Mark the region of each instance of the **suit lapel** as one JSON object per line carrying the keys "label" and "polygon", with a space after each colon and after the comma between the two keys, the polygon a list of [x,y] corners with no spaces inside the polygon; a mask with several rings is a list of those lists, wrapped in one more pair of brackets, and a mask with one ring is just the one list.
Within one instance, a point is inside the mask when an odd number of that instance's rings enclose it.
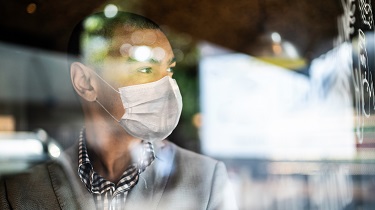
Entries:
{"label": "suit lapel", "polygon": [[175,151],[172,145],[165,141],[155,142],[154,145],[156,157],[155,161],[140,175],[140,178],[136,186],[129,192],[126,203],[126,209],[145,209],[146,206],[148,210],[149,209],[157,209],[158,204],[162,196],[171,173],[173,167],[174,153]]}
{"label": "suit lapel", "polygon": [[[48,166],[48,169],[51,177],[53,188],[58,199],[60,204],[61,209],[67,209],[65,210],[76,209],[96,209],[95,204],[92,195],[85,189],[80,180],[77,173],[78,163],[78,142],[69,149],[59,158],[57,163],[54,163]],[[55,182],[54,180],[59,180]],[[61,169],[60,164],[62,167]]]}
{"label": "suit lapel", "polygon": [[52,186],[56,196],[61,209],[77,209],[77,204],[75,201],[76,198],[72,196],[74,196],[71,189],[66,177],[65,178],[65,173],[58,164],[54,163],[48,165],[48,170],[51,178]]}
{"label": "suit lapel", "polygon": [[[173,165],[175,154],[175,149],[172,144],[165,141],[160,142],[155,142],[154,145],[156,157],[155,161],[141,174],[137,184],[128,194],[126,202],[125,209],[146,209],[156,209],[166,187],[169,178],[173,169]],[[73,145],[63,156],[58,163],[49,164],[48,169],[51,177],[53,188],[58,199],[61,209],[95,209],[95,204],[91,196],[81,185],[82,185],[76,172],[78,161],[78,145]],[[64,166],[61,169],[60,165]]]}

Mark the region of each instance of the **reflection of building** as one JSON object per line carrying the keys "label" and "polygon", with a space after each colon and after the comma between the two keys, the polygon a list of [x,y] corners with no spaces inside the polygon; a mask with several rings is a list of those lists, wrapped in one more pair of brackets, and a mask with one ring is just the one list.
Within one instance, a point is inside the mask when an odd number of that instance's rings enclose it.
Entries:
{"label": "reflection of building", "polygon": [[350,46],[346,45],[313,61],[310,68],[311,78],[276,66],[267,64],[252,57],[241,54],[232,54],[204,57],[200,65],[201,79],[203,123],[202,138],[202,151],[214,156],[223,157],[252,158],[272,158],[291,159],[350,158],[354,155],[355,147],[352,122],[352,112],[350,88],[343,86],[350,78]]}
{"label": "reflection of building", "polygon": [[40,129],[34,132],[4,132],[0,131],[0,178],[5,175],[23,172],[27,170],[32,166],[37,164],[51,159],[52,158],[58,158],[61,153],[61,148],[57,142],[53,139],[49,137],[45,131]]}
{"label": "reflection of building", "polygon": [[352,43],[353,51],[352,83],[353,89],[353,101],[355,112],[355,130],[358,150],[368,156],[372,153],[371,150],[375,148],[375,129],[374,125],[375,103],[374,75],[375,65],[374,52],[375,48],[374,46],[375,34],[372,32],[364,32],[358,28],[358,32],[354,38]]}
{"label": "reflection of building", "polygon": [[266,33],[259,35],[257,39],[256,38],[251,48],[247,50],[249,54],[256,57],[261,60],[287,69],[296,70],[301,70],[306,67],[307,63],[306,59],[302,58],[302,57],[295,45],[290,42],[283,39],[278,32],[273,32],[271,33]]}
{"label": "reflection of building", "polygon": [[41,128],[45,129],[50,135],[59,140],[62,146],[66,147],[74,141],[76,136],[71,130],[80,130],[81,117],[80,119],[81,109],[77,99],[73,91],[68,71],[66,56],[55,53],[47,52],[39,50],[23,48],[3,43],[0,43],[0,60],[1,66],[0,89],[0,122],[3,126],[10,127],[5,130],[26,131],[33,131],[34,129]]}

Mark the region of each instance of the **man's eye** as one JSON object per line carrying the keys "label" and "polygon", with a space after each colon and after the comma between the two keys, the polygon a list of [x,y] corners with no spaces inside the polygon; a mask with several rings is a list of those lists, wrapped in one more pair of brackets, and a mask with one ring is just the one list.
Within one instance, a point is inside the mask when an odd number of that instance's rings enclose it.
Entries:
{"label": "man's eye", "polygon": [[169,67],[167,70],[167,72],[172,73],[174,73],[174,71],[172,67]]}
{"label": "man's eye", "polygon": [[152,69],[150,68],[142,68],[137,70],[142,73],[148,73],[146,74],[152,73]]}

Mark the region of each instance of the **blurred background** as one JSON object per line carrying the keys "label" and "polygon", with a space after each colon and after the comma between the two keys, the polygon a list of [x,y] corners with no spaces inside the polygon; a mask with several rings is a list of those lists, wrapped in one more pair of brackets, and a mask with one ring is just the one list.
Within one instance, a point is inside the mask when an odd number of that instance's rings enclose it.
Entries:
{"label": "blurred background", "polygon": [[[53,1],[37,0],[5,1],[0,3],[0,175],[22,170],[30,164],[59,156],[59,150],[64,150],[77,140],[82,124],[81,108],[71,86],[65,52],[71,31],[78,21],[96,11],[103,11],[110,16],[120,10],[141,14],[153,20],[162,26],[170,41],[177,60],[174,77],[180,85],[184,106],[180,124],[168,139],[184,148],[222,160],[227,166],[240,209],[375,209],[375,175],[375,94],[373,79],[375,59],[374,24],[373,5],[370,0],[299,1],[295,0],[186,0],[182,1],[162,0],[155,2],[140,0]],[[38,140],[42,146],[24,146],[33,144]],[[19,163],[15,168],[11,161]]]}

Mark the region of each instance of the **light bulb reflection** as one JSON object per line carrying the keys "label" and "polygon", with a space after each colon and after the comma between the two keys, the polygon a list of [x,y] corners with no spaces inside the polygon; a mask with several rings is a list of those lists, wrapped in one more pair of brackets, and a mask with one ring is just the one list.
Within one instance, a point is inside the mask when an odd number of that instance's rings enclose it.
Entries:
{"label": "light bulb reflection", "polygon": [[152,55],[153,59],[158,60],[156,61],[160,61],[163,60],[165,56],[165,52],[164,49],[160,48],[161,47],[157,47],[152,50]]}
{"label": "light bulb reflection", "polygon": [[108,4],[104,9],[104,15],[108,18],[112,18],[116,16],[118,12],[118,7],[116,5],[112,4]]}
{"label": "light bulb reflection", "polygon": [[51,142],[48,146],[48,151],[51,156],[55,158],[58,158],[59,157],[61,153],[60,149],[56,144],[52,143]]}
{"label": "light bulb reflection", "polygon": [[276,43],[280,43],[281,41],[281,37],[279,33],[275,32],[274,31],[271,35],[271,37],[272,41]]}
{"label": "light bulb reflection", "polygon": [[152,52],[150,48],[146,46],[136,46],[138,47],[133,47],[131,50],[131,57],[136,60],[139,61],[145,61],[151,58]]}
{"label": "light bulb reflection", "polygon": [[26,10],[28,14],[31,14],[35,13],[36,9],[37,9],[37,5],[35,3],[31,3],[27,5]]}

